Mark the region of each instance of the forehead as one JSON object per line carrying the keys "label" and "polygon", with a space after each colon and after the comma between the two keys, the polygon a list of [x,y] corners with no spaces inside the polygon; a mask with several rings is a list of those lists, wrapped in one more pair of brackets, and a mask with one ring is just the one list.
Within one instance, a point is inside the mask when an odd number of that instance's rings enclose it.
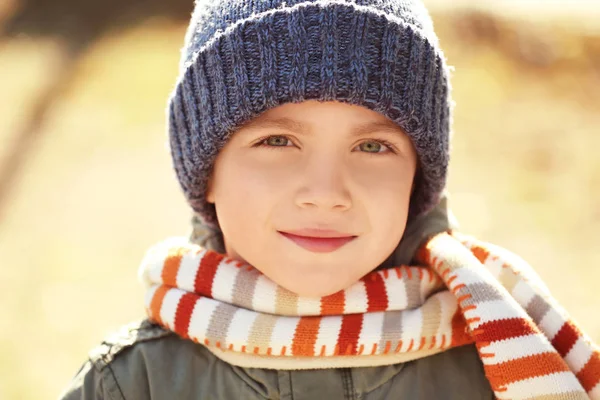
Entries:
{"label": "forehead", "polygon": [[375,132],[385,132],[405,135],[403,130],[395,123],[381,114],[363,107],[335,102],[321,102],[310,101],[302,103],[287,104],[269,110],[245,123],[240,129],[247,130],[280,129],[302,134],[309,134],[316,130],[333,128],[347,131],[358,136]]}

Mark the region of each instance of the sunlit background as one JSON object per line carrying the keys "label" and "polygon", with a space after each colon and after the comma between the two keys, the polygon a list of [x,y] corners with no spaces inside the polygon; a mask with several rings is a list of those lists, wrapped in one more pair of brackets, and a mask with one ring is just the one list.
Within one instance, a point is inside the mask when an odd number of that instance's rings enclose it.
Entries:
{"label": "sunlit background", "polygon": [[[55,399],[84,361],[89,350],[119,325],[143,316],[143,291],[136,278],[136,269],[146,248],[169,235],[188,235],[190,214],[172,171],[165,126],[165,103],[176,78],[179,53],[192,5],[190,0],[0,0],[0,399]],[[600,339],[600,304],[597,287],[600,276],[600,127],[600,4],[596,1],[478,1],[478,9],[472,8],[473,1],[428,1],[449,64],[455,66],[453,83],[456,106],[450,183],[451,205],[464,231],[515,250],[534,266],[556,296],[596,341]]]}

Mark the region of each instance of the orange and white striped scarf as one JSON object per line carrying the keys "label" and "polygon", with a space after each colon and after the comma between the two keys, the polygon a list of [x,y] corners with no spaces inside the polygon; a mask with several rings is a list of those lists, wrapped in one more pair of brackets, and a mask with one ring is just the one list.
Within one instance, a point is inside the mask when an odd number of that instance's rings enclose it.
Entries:
{"label": "orange and white striped scarf", "polygon": [[475,343],[486,374],[498,399],[600,399],[600,351],[555,301],[539,278],[523,260],[504,249],[455,232],[435,235],[417,251],[418,266],[402,266],[370,273],[347,289],[323,298],[301,297],[277,285],[256,269],[190,243],[186,239],[166,241],[150,249],[140,267],[140,277],[147,287],[146,307],[149,318],[183,337],[205,345],[220,358],[234,365],[279,369],[325,368],[388,365],[423,357],[457,346]]}

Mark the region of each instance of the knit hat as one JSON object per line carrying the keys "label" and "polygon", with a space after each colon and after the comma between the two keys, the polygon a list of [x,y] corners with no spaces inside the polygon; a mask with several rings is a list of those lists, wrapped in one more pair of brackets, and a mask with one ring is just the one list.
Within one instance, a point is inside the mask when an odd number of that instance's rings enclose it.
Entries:
{"label": "knit hat", "polygon": [[448,166],[451,111],[449,72],[428,12],[420,0],[260,0],[197,0],[182,50],[179,78],[169,100],[168,115],[171,152],[177,176],[189,204],[208,226],[218,227],[215,209],[205,198],[208,180],[217,155],[236,128],[270,108],[286,103],[309,100],[336,101],[362,106],[385,115],[403,129],[413,141],[418,158],[418,172],[415,189],[410,203],[409,218],[424,214],[436,205],[445,186]]}

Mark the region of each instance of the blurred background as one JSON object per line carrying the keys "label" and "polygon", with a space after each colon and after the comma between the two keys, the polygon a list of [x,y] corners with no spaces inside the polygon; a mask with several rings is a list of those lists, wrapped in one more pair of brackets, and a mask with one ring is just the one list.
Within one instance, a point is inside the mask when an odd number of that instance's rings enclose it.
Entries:
{"label": "blurred background", "polygon": [[[180,49],[192,6],[191,0],[0,0],[0,169],[0,399],[55,399],[85,360],[87,352],[120,325],[143,316],[143,291],[136,277],[137,267],[147,247],[170,235],[188,235],[190,215],[171,168],[165,125],[165,103],[176,78]],[[600,276],[600,156],[600,3],[596,1],[487,0],[482,2],[429,0],[428,4],[449,63],[455,67],[453,83],[456,106],[450,183],[451,205],[465,231],[514,250],[534,266],[555,295],[596,341],[600,341],[600,302],[596,286]]]}

